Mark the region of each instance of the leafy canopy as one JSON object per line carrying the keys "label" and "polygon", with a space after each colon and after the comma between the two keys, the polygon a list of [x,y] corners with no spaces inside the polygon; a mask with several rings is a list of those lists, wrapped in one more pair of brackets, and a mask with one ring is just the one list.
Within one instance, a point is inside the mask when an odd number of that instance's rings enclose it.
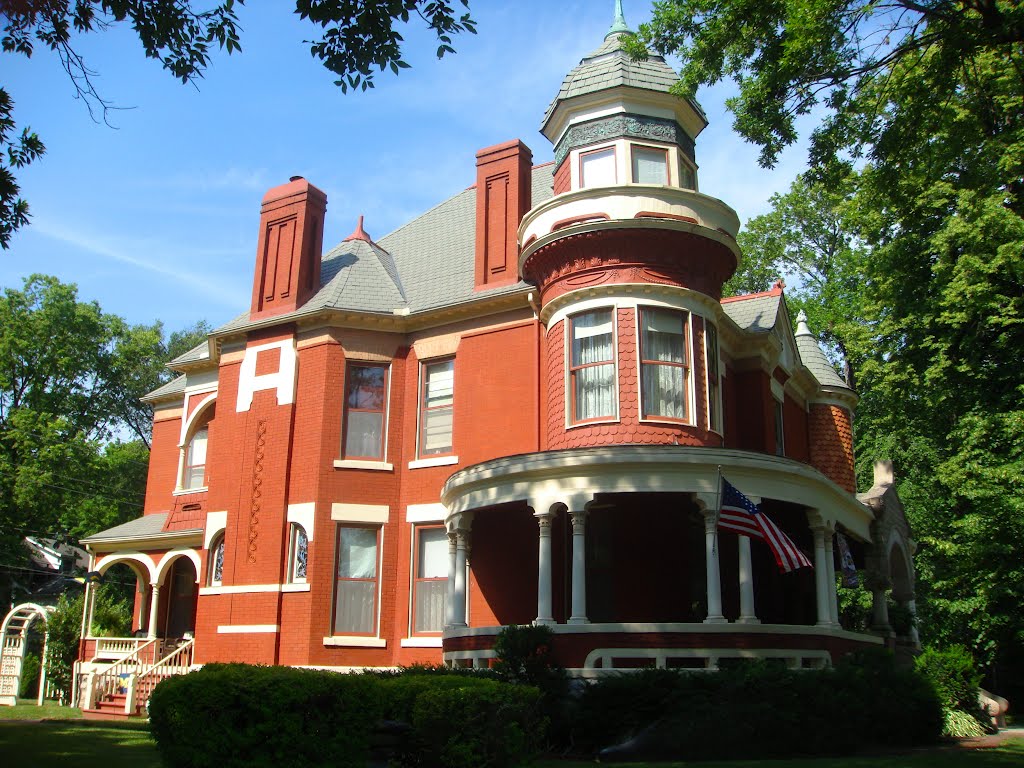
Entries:
{"label": "leafy canopy", "polygon": [[[190,84],[203,77],[217,49],[231,54],[242,49],[238,10],[245,0],[225,0],[202,10],[194,0],[0,0],[0,15],[3,26],[0,49],[6,53],[31,57],[38,47],[57,55],[80,97],[94,118],[105,119],[111,106],[98,91],[93,81],[95,74],[74,47],[74,36],[104,30],[116,24],[129,23],[137,34],[146,57],[158,60],[175,78]],[[319,38],[306,41],[313,56],[338,78],[335,82],[342,90],[374,88],[374,72],[389,69],[395,73],[409,66],[403,59],[403,38],[397,26],[417,18],[437,37],[437,58],[455,52],[452,44],[455,34],[476,32],[476,24],[467,12],[457,13],[459,4],[468,11],[467,0],[296,0],[294,12],[320,29]],[[14,170],[35,161],[46,151],[43,142],[28,126],[18,132],[13,116],[13,101],[7,91],[0,85],[0,248],[8,248],[12,233],[29,222],[29,206],[20,196]]]}

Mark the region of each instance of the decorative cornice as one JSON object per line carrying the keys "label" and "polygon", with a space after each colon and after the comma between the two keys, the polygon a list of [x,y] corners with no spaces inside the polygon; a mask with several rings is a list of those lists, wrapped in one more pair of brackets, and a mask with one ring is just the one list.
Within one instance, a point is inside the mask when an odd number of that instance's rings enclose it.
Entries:
{"label": "decorative cornice", "polygon": [[559,166],[572,150],[600,142],[625,137],[676,144],[691,161],[695,161],[695,143],[675,120],[626,113],[586,121],[570,126],[558,142],[555,149],[555,167]]}

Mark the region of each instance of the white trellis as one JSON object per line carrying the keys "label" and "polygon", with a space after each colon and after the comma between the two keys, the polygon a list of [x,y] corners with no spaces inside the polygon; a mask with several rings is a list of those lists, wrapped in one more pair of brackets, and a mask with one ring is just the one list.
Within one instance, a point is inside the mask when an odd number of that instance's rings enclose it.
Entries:
{"label": "white trellis", "polygon": [[[0,629],[0,705],[15,706],[17,703],[29,630],[37,619],[42,619],[44,626],[47,625],[49,616],[56,610],[50,606],[42,606],[32,603],[24,603],[13,608],[6,616]],[[46,661],[48,646],[49,633],[47,628],[44,632],[44,639],[40,670],[39,690],[37,705],[42,705],[46,688]]]}

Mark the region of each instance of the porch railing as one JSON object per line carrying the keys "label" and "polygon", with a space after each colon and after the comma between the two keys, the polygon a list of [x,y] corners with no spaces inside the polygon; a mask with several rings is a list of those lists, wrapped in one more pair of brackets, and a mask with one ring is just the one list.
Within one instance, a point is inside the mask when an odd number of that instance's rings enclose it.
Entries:
{"label": "porch railing", "polygon": [[135,712],[136,708],[145,706],[154,688],[163,680],[169,677],[189,673],[192,664],[194,639],[185,640],[170,653],[154,664],[143,670],[129,681],[129,689],[125,704],[126,712],[131,713]]}
{"label": "porch railing", "polygon": [[[110,645],[102,651],[107,653],[120,654],[119,659],[101,672],[96,674],[93,690],[93,701],[119,693],[121,688],[125,688],[131,675],[136,673],[145,662],[145,658],[151,651],[154,657],[159,653],[159,638],[153,638],[145,641],[121,638],[107,639]],[[101,648],[98,642],[97,652],[93,659],[118,658],[117,655],[104,657],[100,655]],[[133,644],[133,650],[129,650],[128,642]]]}

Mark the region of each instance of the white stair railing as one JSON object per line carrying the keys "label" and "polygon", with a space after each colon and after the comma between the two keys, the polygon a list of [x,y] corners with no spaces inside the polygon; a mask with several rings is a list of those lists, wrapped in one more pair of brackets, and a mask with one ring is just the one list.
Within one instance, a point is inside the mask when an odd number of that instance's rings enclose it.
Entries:
{"label": "white stair railing", "polygon": [[137,647],[119,660],[100,672],[96,673],[94,679],[94,691],[91,703],[101,700],[105,697],[117,694],[119,688],[126,685],[129,676],[138,671],[143,664],[146,655],[152,650],[154,656],[158,651],[157,645],[160,641],[159,638],[152,638]]}
{"label": "white stair railing", "polygon": [[125,705],[125,711],[130,714],[135,712],[137,708],[145,706],[154,688],[163,680],[169,677],[189,673],[192,664],[194,639],[190,638],[182,642],[177,648],[154,664],[143,670],[132,679]]}

